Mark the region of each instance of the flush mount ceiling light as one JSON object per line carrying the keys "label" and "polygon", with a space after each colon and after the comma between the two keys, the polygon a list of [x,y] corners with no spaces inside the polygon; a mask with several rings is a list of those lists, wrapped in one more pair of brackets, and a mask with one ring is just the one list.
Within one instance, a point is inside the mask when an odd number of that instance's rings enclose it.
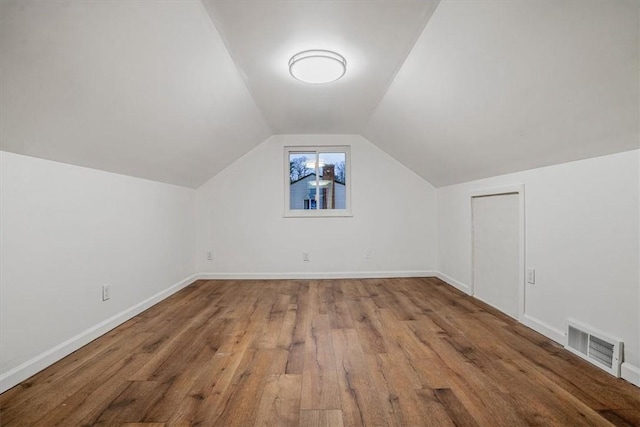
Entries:
{"label": "flush mount ceiling light", "polygon": [[[314,160],[310,160],[305,162],[305,167],[309,169],[315,169],[316,167],[316,163]],[[318,162],[318,166],[319,168],[323,168],[325,165],[324,161],[320,160],[322,161]]]}
{"label": "flush mount ceiling light", "polygon": [[289,60],[289,70],[291,75],[295,78],[301,81],[314,84],[327,83],[340,79],[346,73],[346,61],[344,57],[339,54],[332,51],[324,50],[308,50],[296,54]]}
{"label": "flush mount ceiling light", "polygon": [[316,187],[317,185],[320,187],[325,187],[330,185],[331,183],[331,181],[327,180],[319,180],[317,184],[316,183],[315,181],[311,181],[308,183],[310,187]]}

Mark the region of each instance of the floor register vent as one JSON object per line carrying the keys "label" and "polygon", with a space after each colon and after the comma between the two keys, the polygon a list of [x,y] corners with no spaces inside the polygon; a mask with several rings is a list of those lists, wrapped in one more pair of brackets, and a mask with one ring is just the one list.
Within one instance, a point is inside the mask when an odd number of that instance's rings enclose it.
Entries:
{"label": "floor register vent", "polygon": [[574,353],[613,375],[620,378],[620,368],[622,361],[623,342],[619,340],[606,335],[572,319],[568,319],[567,348]]}

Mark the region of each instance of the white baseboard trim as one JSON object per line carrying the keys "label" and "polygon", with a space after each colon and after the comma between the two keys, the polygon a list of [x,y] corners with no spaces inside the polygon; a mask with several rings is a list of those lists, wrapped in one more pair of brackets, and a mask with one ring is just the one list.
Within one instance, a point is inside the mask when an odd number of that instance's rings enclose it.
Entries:
{"label": "white baseboard trim", "polygon": [[[520,322],[526,326],[564,346],[566,345],[566,339],[565,332],[550,325],[525,313]],[[471,291],[470,287],[460,282],[441,272],[436,272],[436,277],[437,277],[450,285],[470,295],[471,295]]]}
{"label": "white baseboard trim", "polygon": [[[566,334],[565,332],[546,323],[530,315],[525,313],[520,322],[530,328],[563,346],[566,347]],[[621,364],[621,378],[639,387],[640,387],[640,368],[630,364],[627,361]],[[470,295],[470,291],[469,287],[458,281],[440,272],[436,272],[435,276],[452,286]]]}
{"label": "white baseboard trim", "polygon": [[109,318],[71,338],[40,354],[1,375],[0,376],[0,393],[2,393],[75,351],[118,326],[197,280],[197,273],[150,297],[143,301]]}
{"label": "white baseboard trim", "polygon": [[566,336],[565,332],[550,325],[525,313],[522,319],[521,318],[521,323],[530,328],[551,339],[564,347],[566,344]]}
{"label": "white baseboard trim", "polygon": [[465,293],[468,295],[471,295],[471,290],[469,286],[445,274],[440,272],[436,272],[436,277],[452,286]]}
{"label": "white baseboard trim", "polygon": [[200,273],[198,278],[202,280],[270,280],[303,279],[331,279],[386,278],[413,277],[436,277],[436,272],[429,270],[418,270],[414,271],[376,271],[354,272],[302,272],[280,273]]}
{"label": "white baseboard trim", "polygon": [[640,387],[640,368],[630,364],[627,362],[623,362],[621,366],[621,378],[639,387]]}

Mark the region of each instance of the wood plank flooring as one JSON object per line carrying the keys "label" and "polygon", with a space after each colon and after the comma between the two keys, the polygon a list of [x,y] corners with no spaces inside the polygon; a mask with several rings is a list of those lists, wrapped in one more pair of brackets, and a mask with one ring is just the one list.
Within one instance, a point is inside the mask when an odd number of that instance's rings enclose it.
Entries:
{"label": "wood plank flooring", "polygon": [[640,389],[607,374],[571,354],[549,340],[482,303],[433,278],[405,279],[267,281],[198,281],[0,396],[0,425],[5,426],[143,425],[152,426],[430,426],[562,426],[595,425],[640,426]]}

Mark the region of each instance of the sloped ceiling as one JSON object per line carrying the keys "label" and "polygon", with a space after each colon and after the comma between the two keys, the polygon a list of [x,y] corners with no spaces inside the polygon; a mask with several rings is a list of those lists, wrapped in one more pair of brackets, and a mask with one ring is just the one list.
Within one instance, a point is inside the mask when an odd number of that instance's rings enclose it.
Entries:
{"label": "sloped ceiling", "polygon": [[[436,186],[638,148],[640,114],[639,1],[599,1],[417,1],[226,1],[214,0],[152,1],[63,0],[59,1],[4,0],[0,2],[0,149],[195,188],[271,135],[290,133],[356,133],[364,136]],[[286,63],[294,52],[310,48],[332,48],[346,55],[349,69],[344,78],[331,85],[307,86],[289,77]]]}
{"label": "sloped ceiling", "polygon": [[[258,106],[276,134],[347,134],[360,133],[437,6],[438,0],[373,1],[266,1],[202,0],[222,35],[229,51],[242,72]],[[291,78],[287,65],[290,58],[296,53],[311,49],[326,49],[338,52],[347,58],[348,71],[343,78],[330,84],[318,85],[306,84]]]}
{"label": "sloped ceiling", "polygon": [[251,96],[202,4],[196,1],[55,1],[1,0],[0,5],[0,68],[1,72],[0,147],[7,151],[190,187],[197,187],[272,134]]}
{"label": "sloped ceiling", "polygon": [[639,148],[640,101],[639,32],[640,2],[634,1],[442,1],[364,131],[363,135],[437,187],[517,171]]}

